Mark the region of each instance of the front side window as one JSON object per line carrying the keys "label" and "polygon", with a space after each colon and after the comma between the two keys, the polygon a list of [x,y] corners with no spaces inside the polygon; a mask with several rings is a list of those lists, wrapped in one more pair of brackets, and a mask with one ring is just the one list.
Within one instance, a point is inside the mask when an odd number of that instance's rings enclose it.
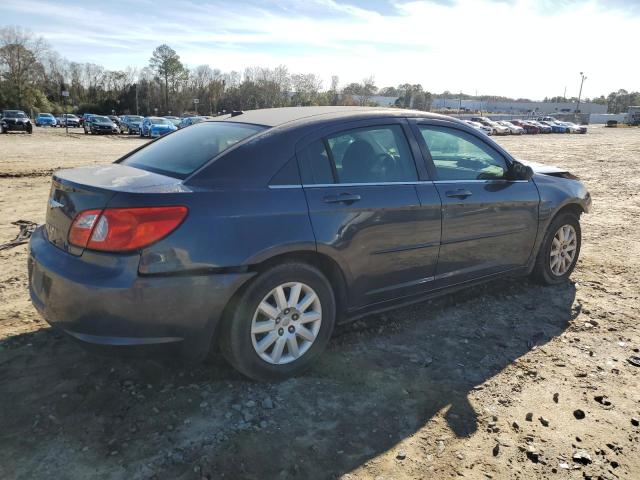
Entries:
{"label": "front side window", "polygon": [[185,178],[220,153],[246,138],[266,129],[268,127],[232,122],[205,122],[186,129],[182,129],[149,144],[131,155],[122,161],[123,164],[180,178]]}
{"label": "front side window", "polygon": [[433,159],[439,180],[482,180],[501,179],[505,178],[508,168],[506,161],[499,153],[480,140],[465,132],[445,127],[427,126],[419,126],[421,133]]}

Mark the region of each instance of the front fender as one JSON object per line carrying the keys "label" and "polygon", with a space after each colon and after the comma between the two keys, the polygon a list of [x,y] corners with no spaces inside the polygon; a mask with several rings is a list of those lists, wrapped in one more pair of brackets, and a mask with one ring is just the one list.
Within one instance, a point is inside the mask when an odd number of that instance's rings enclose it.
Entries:
{"label": "front fender", "polygon": [[539,215],[538,232],[541,232],[537,237],[531,257],[528,266],[529,272],[533,269],[537,255],[549,225],[551,221],[560,210],[570,205],[577,205],[586,213],[590,212],[592,202],[591,197],[584,184],[577,179],[563,178],[562,175],[568,175],[564,172],[560,172],[556,176],[537,173],[532,177],[538,189],[540,196]]}
{"label": "front fender", "polygon": [[533,179],[537,186],[540,194],[540,200],[539,220],[548,222],[559,210],[568,205],[577,203],[586,214],[590,211],[592,202],[590,194],[584,184],[577,179],[564,178],[561,172],[558,176],[541,174],[535,174]]}

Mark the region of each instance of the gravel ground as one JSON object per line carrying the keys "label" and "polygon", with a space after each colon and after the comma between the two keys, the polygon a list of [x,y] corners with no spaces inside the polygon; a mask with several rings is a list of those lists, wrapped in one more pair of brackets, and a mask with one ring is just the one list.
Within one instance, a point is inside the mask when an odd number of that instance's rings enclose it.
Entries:
{"label": "gravel ground", "polygon": [[[278,478],[406,479],[413,478],[640,478],[640,368],[626,361],[640,348],[639,316],[640,220],[640,129],[609,129],[592,127],[587,135],[546,135],[497,138],[509,150],[520,158],[567,167],[587,184],[595,200],[592,214],[583,217],[583,250],[571,283],[558,287],[540,287],[521,279],[499,281],[432,301],[374,316],[340,328],[319,363],[306,375],[277,384],[257,384],[240,377],[216,355],[202,365],[99,357],[86,352],[51,329],[38,316],[28,301],[25,245],[0,252],[0,478],[157,479]],[[64,136],[64,131],[36,129],[34,135],[0,135],[0,244],[12,240],[19,230],[10,223],[21,219],[43,222],[51,172],[57,168],[111,161],[144,141],[133,137]]]}

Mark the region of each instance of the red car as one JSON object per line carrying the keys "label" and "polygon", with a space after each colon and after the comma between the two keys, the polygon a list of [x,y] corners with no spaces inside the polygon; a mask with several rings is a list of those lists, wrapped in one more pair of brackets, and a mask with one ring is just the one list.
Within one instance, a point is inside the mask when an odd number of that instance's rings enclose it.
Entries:
{"label": "red car", "polygon": [[513,124],[518,126],[524,129],[527,134],[535,134],[540,133],[540,128],[528,122],[520,120],[511,120],[510,122]]}

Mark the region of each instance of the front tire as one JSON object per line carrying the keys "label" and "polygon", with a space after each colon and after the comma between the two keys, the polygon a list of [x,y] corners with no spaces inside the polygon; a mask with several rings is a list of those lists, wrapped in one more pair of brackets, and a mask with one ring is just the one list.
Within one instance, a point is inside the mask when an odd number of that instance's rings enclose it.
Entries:
{"label": "front tire", "polygon": [[248,285],[242,293],[228,308],[224,318],[219,339],[220,348],[229,363],[246,376],[259,381],[279,380],[296,375],[306,370],[325,348],[333,331],[336,313],[335,298],[331,287],[325,276],[314,267],[303,263],[285,263],[272,268],[260,274]]}
{"label": "front tire", "polygon": [[548,228],[537,256],[535,265],[531,275],[536,282],[545,285],[553,285],[566,282],[573,271],[578,260],[581,246],[581,229],[579,219],[575,214],[567,212],[559,215],[554,218]]}

